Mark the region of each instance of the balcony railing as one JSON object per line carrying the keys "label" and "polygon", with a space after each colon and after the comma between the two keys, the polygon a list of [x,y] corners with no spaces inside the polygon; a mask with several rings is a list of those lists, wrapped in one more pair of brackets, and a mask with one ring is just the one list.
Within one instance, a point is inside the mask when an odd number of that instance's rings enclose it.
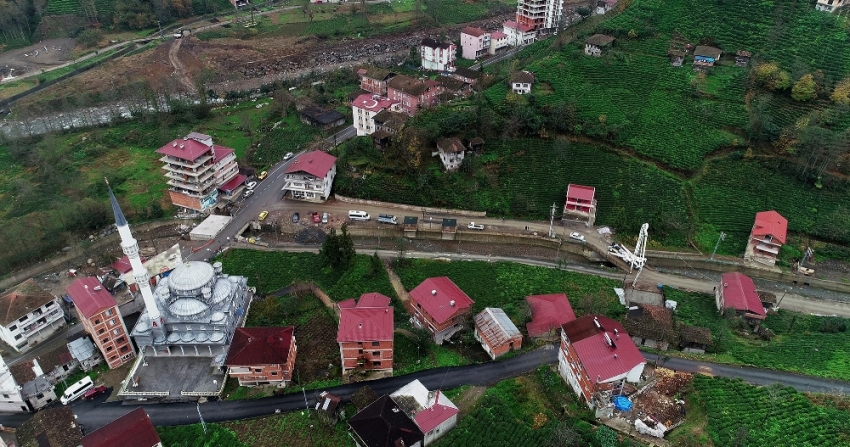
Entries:
{"label": "balcony railing", "polygon": [[210,154],[205,154],[191,161],[170,156],[165,156],[160,158],[159,160],[164,163],[169,164],[173,164],[183,166],[190,168],[197,168],[202,166],[213,160],[213,156]]}

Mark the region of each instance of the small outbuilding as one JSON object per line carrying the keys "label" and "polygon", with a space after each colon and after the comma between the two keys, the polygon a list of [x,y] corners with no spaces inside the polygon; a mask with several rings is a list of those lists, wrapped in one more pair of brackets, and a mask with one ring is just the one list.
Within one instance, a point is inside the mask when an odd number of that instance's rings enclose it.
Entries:
{"label": "small outbuilding", "polygon": [[595,34],[586,39],[585,44],[585,54],[590,56],[601,57],[604,50],[610,46],[611,46],[615,39],[613,36],[601,34]]}
{"label": "small outbuilding", "polygon": [[484,349],[492,359],[494,359],[512,350],[517,350],[521,349],[522,343],[522,335],[518,329],[503,310],[499,308],[486,308],[481,312],[474,316],[474,325],[475,329],[474,333],[475,339],[479,341]]}
{"label": "small outbuilding", "polygon": [[232,219],[230,216],[216,215],[210,215],[190,232],[190,240],[197,241],[205,241],[213,239],[229,224]]}
{"label": "small outbuilding", "polygon": [[752,52],[741,50],[737,50],[735,60],[735,65],[739,67],[746,67],[750,61],[752,56]]}
{"label": "small outbuilding", "polygon": [[693,64],[695,69],[702,69],[714,66],[716,62],[720,59],[722,52],[719,48],[700,45],[695,48],[694,53],[694,62]]}
{"label": "small outbuilding", "polygon": [[533,73],[526,71],[520,71],[512,75],[510,79],[510,84],[512,92],[518,94],[529,94],[535,79]]}

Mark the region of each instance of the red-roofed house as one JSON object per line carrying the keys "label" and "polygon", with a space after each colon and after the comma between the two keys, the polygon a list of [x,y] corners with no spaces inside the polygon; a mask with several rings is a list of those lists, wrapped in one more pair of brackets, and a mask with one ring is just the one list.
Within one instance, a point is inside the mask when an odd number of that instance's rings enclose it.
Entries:
{"label": "red-roofed house", "polygon": [[292,379],[297,350],[296,342],[294,334],[294,326],[286,327],[265,327],[237,328],[225,362],[228,367],[228,374],[232,377],[238,378],[240,386],[275,385],[279,387],[285,387]]}
{"label": "red-roofed house", "polygon": [[17,352],[21,352],[52,335],[65,324],[64,315],[58,300],[55,296],[42,288],[33,280],[29,279],[0,295],[0,338]]}
{"label": "red-roofed house", "polygon": [[750,260],[769,265],[774,265],[780,249],[786,240],[788,221],[776,211],[771,210],[756,213],[754,225],[749,238],[749,242],[746,247],[744,258]]}
{"label": "red-roofed house", "polygon": [[145,410],[141,406],[136,409],[101,427],[83,437],[81,441],[82,447],[162,447],[161,441]]}
{"label": "red-roofed house", "polygon": [[503,25],[503,32],[506,36],[506,40],[510,46],[518,46],[530,44],[536,40],[536,33],[533,26],[525,24],[521,24],[511,20],[506,20]]}
{"label": "red-roofed house", "polygon": [[462,58],[473,60],[487,53],[490,46],[490,33],[487,32],[479,28],[471,27],[466,27],[461,30],[461,36]]}
{"label": "red-roofed house", "polygon": [[587,226],[593,226],[596,214],[596,209],[595,188],[593,187],[574,184],[569,184],[566,199],[563,215],[563,220],[574,219],[586,222]]}
{"label": "red-roofed house", "polygon": [[385,371],[391,374],[393,369],[393,347],[394,315],[390,298],[378,293],[368,293],[361,296],[358,303],[353,298],[339,303],[340,321],[337,338],[339,344],[343,374],[355,369]]}
{"label": "red-roofed house", "polygon": [[408,304],[412,315],[412,323],[421,328],[425,329],[433,335],[435,343],[441,345],[443,341],[462,329],[465,317],[471,313],[474,302],[453,282],[447,277],[428,278],[410,292],[410,300]]}
{"label": "red-roofed house", "polygon": [[293,199],[317,203],[323,202],[329,198],[336,171],[336,157],[318,150],[301,154],[292,162],[288,166],[284,173],[285,182],[283,188],[284,196],[288,191]]}
{"label": "red-roofed house", "polygon": [[353,125],[355,128],[358,136],[363,136],[373,134],[377,129],[374,119],[375,115],[385,110],[395,111],[397,112],[401,110],[397,101],[390,100],[390,99],[372,94],[362,94],[352,101]]}
{"label": "red-roofed house", "polygon": [[751,278],[738,272],[728,272],[721,275],[720,285],[716,290],[716,302],[718,310],[722,312],[725,309],[734,309],[737,313],[750,321],[757,320],[765,320],[766,314],[755,286]]}
{"label": "red-roofed house", "polygon": [[508,35],[500,31],[495,31],[490,34],[490,45],[488,51],[489,54],[494,55],[500,53],[510,45],[508,39]]}
{"label": "red-roofed house", "polygon": [[570,385],[577,394],[590,408],[594,408],[599,404],[607,404],[608,400],[603,398],[598,400],[594,399],[596,394],[608,392],[625,381],[636,383],[640,380],[646,361],[619,322],[600,315],[588,315],[562,325],[561,346],[558,354],[560,374]]}
{"label": "red-roofed house", "polygon": [[424,435],[423,447],[427,446],[438,439],[450,430],[457,424],[458,408],[440,390],[430,391],[418,380],[414,380],[390,395],[392,399],[400,408],[419,428]]}
{"label": "red-roofed house", "polygon": [[125,323],[119,311],[117,302],[95,277],[79,278],[69,285],[66,291],[69,297],[73,300],[77,314],[86,331],[90,335],[112,370],[135,358],[135,352],[129,338]]}
{"label": "red-roofed house", "polygon": [[[164,163],[163,167],[169,188],[169,194],[173,204],[177,206],[197,211],[204,211],[214,205],[218,199],[218,188],[231,185],[230,181],[237,177],[239,169],[233,149],[213,144],[211,136],[192,132],[184,138],[171,141],[156,151],[163,156],[159,160]],[[225,193],[231,193],[233,189],[228,189]]]}
{"label": "red-roofed house", "polygon": [[512,350],[517,350],[521,349],[522,343],[522,335],[518,329],[503,310],[499,308],[486,308],[482,311],[474,316],[474,337],[479,341],[486,352],[494,359]]}
{"label": "red-roofed house", "polygon": [[562,293],[558,294],[534,295],[526,297],[531,313],[531,321],[527,323],[528,337],[544,337],[553,335],[562,325],[574,320],[576,317],[566,295]]}

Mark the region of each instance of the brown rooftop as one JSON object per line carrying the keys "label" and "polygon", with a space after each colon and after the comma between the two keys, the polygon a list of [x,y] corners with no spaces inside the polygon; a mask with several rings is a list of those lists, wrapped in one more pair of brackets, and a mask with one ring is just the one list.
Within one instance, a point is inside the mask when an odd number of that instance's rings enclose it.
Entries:
{"label": "brown rooftop", "polygon": [[616,39],[612,36],[601,34],[595,34],[586,39],[587,44],[599,47],[603,47],[609,45]]}
{"label": "brown rooftop", "polygon": [[54,296],[36,284],[33,279],[28,279],[0,297],[0,322],[4,326],[8,326],[16,320],[55,299]]}
{"label": "brown rooftop", "polygon": [[712,333],[709,328],[685,325],[684,324],[679,327],[680,340],[683,342],[696,343],[708,345],[712,345],[713,343]]}
{"label": "brown rooftop", "polygon": [[428,90],[428,86],[421,80],[402,75],[397,75],[388,82],[387,86],[413,96],[419,96]]}

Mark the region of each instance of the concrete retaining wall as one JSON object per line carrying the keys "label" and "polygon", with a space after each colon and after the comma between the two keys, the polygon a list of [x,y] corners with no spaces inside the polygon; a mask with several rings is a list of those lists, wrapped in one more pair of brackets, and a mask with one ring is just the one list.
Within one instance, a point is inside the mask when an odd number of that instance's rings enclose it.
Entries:
{"label": "concrete retaining wall", "polygon": [[341,202],[347,203],[368,205],[384,207],[390,207],[413,212],[416,216],[419,213],[426,213],[445,215],[455,215],[471,217],[486,217],[486,212],[481,212],[462,210],[443,208],[424,207],[376,201],[361,199],[351,198],[335,194],[334,197]]}
{"label": "concrete retaining wall", "polygon": [[[43,262],[13,273],[6,277],[0,280],[0,289],[4,290],[8,288],[16,285],[28,279],[65,266],[83,264],[88,253],[98,250],[108,244],[113,244],[115,247],[120,249],[120,238],[118,233],[115,232],[97,240],[86,249],[80,244],[74,247],[68,252],[56,256]],[[149,222],[137,225],[132,225],[132,229],[137,238],[141,234],[148,231],[171,225],[176,225],[185,221],[177,220],[169,220],[167,221],[161,221]]]}

